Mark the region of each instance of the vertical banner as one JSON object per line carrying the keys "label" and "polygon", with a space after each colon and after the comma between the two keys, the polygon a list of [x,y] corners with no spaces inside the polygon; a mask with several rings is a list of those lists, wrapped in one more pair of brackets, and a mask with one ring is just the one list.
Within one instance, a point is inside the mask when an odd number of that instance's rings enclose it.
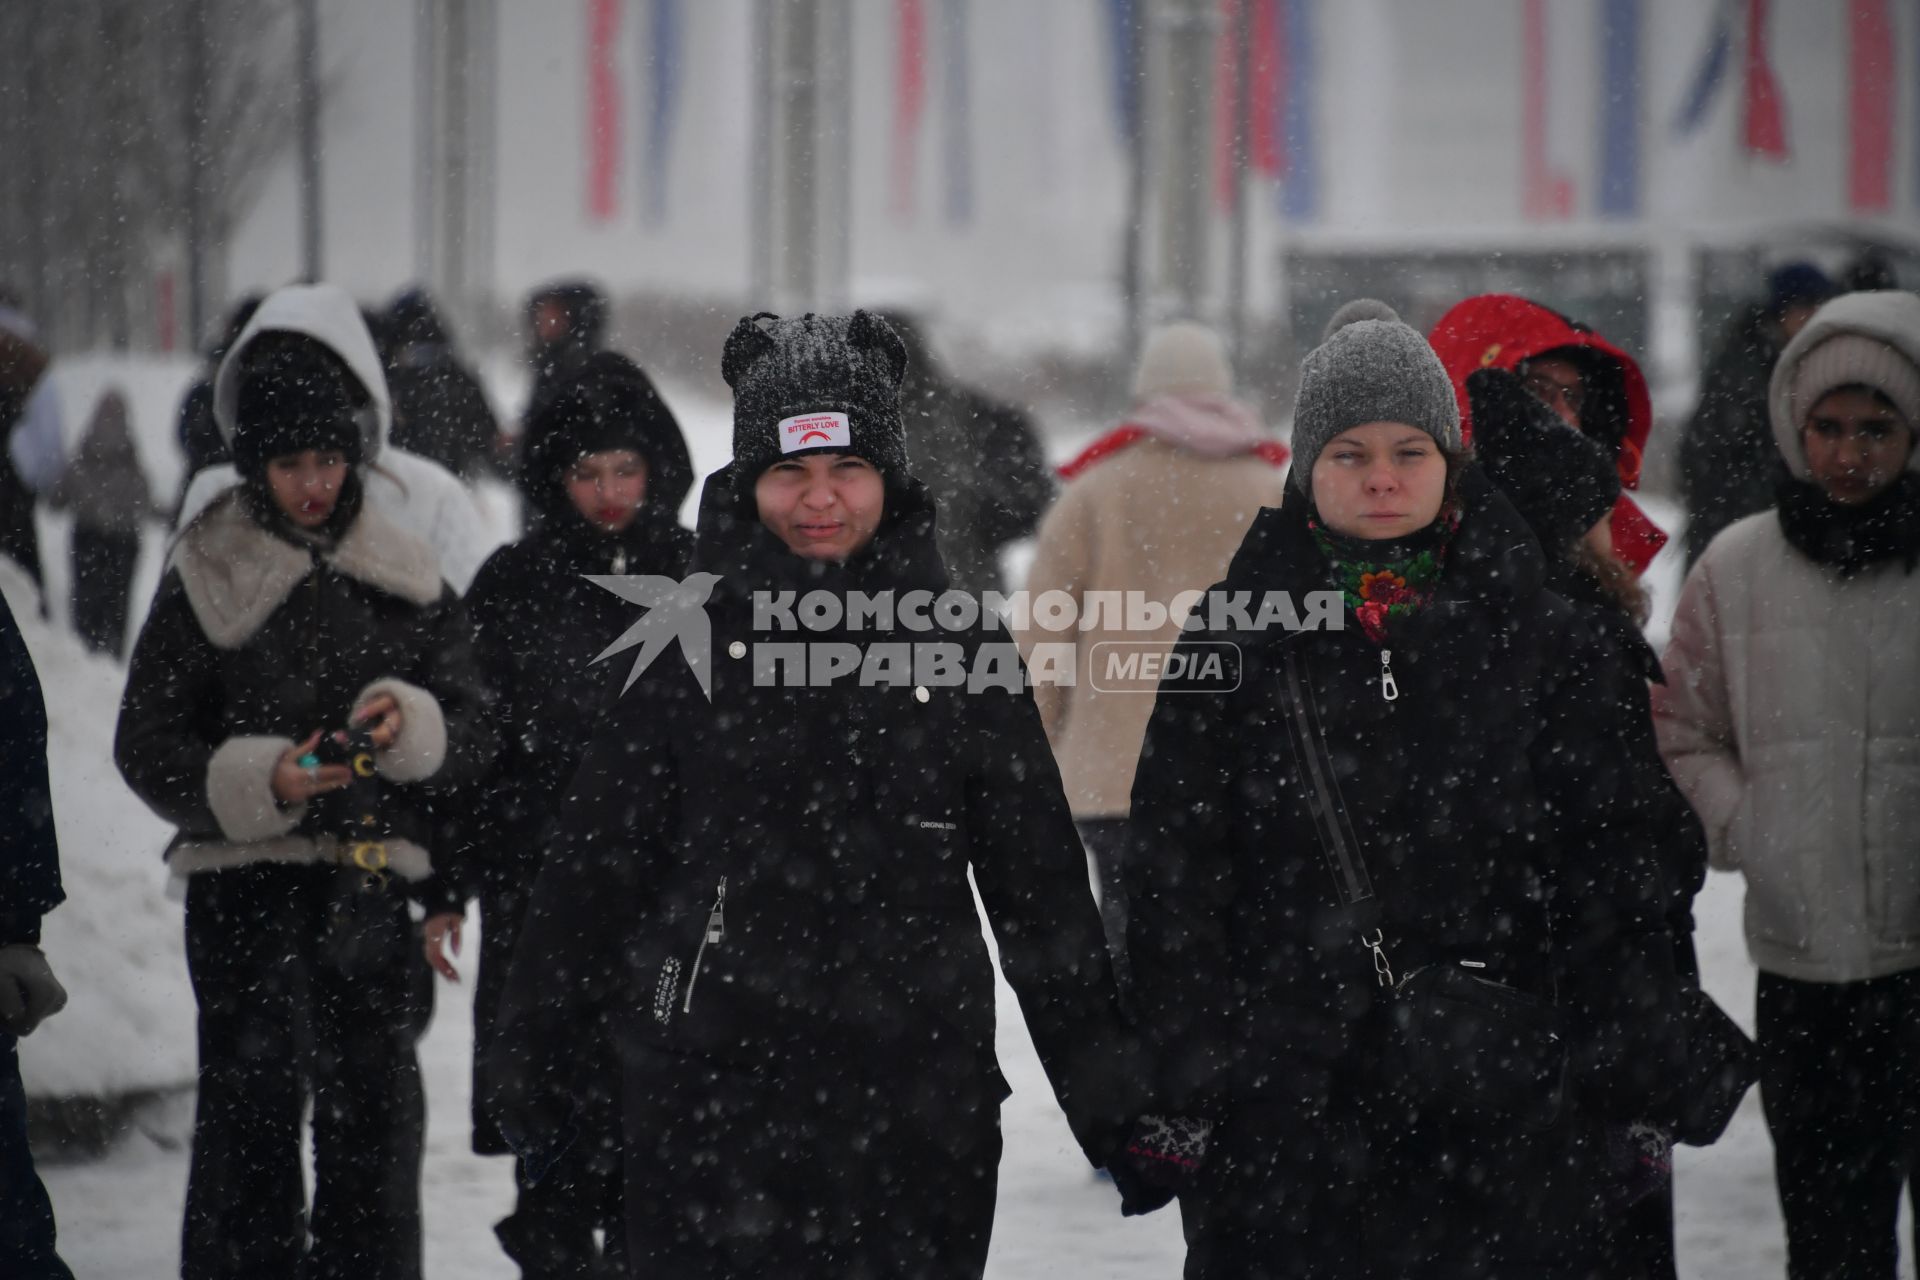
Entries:
{"label": "vertical banner", "polygon": [[1732,51],[1736,0],[1719,0],[1715,8],[1707,47],[1696,66],[1687,91],[1673,123],[1672,131],[1677,139],[1689,136],[1703,124],[1725,78]]}
{"label": "vertical banner", "polygon": [[1276,65],[1281,68],[1283,90],[1280,95],[1282,113],[1278,148],[1282,158],[1281,210],[1289,220],[1307,222],[1317,216],[1319,199],[1315,101],[1317,81],[1317,55],[1314,26],[1314,0],[1281,0],[1282,9],[1275,24]]}
{"label": "vertical banner", "polygon": [[641,224],[655,230],[665,226],[668,221],[671,167],[671,152],[682,67],[682,0],[651,0],[650,21],[645,30],[645,46],[642,65],[646,70],[648,88],[642,161],[643,182]]}
{"label": "vertical banner", "polygon": [[971,78],[969,0],[940,0],[940,41],[942,50],[943,141],[946,219],[951,226],[963,226],[971,220],[974,200],[972,161]]}
{"label": "vertical banner", "polygon": [[1777,160],[1790,159],[1785,122],[1785,106],[1771,62],[1769,50],[1769,0],[1747,0],[1747,35],[1745,55],[1745,80],[1742,144],[1747,153]]}
{"label": "vertical banner", "polygon": [[894,123],[891,162],[891,203],[894,216],[902,222],[912,220],[915,205],[918,143],[925,98],[925,20],[923,0],[896,0],[896,41]]}
{"label": "vertical banner", "polygon": [[[1276,35],[1279,0],[1221,0],[1219,37],[1216,45],[1215,160],[1215,198],[1222,211],[1232,207],[1235,176],[1234,149],[1236,109],[1244,109],[1250,173],[1276,179],[1283,169],[1280,99],[1282,47]],[[1240,88],[1240,24],[1242,4],[1248,6],[1249,37],[1246,61],[1248,86],[1243,99]]]}
{"label": "vertical banner", "polygon": [[1858,213],[1886,212],[1892,205],[1895,100],[1897,96],[1894,29],[1888,0],[1850,0],[1849,149],[1849,204]]}
{"label": "vertical banner", "polygon": [[1603,217],[1635,218],[1640,211],[1641,94],[1641,54],[1642,0],[1603,0],[1600,38],[1602,66],[1600,165],[1598,208]]}
{"label": "vertical banner", "polygon": [[1550,161],[1548,143],[1549,92],[1547,66],[1547,40],[1545,0],[1522,0],[1523,67],[1522,72],[1522,144],[1523,206],[1526,216],[1535,220],[1568,218],[1572,212],[1574,197],[1572,181],[1554,169]]}
{"label": "vertical banner", "polygon": [[1120,140],[1130,147],[1138,136],[1140,114],[1138,57],[1134,36],[1137,0],[1107,0],[1106,9],[1109,18],[1110,56],[1113,75],[1113,103]]}
{"label": "vertical banner", "polygon": [[172,353],[178,345],[177,278],[173,270],[169,268],[160,271],[156,277],[155,297],[156,345],[162,353]]}
{"label": "vertical banner", "polygon": [[588,0],[587,214],[590,220],[605,221],[616,216],[618,205],[620,137],[620,97],[616,59],[617,40],[622,6],[621,0]]}

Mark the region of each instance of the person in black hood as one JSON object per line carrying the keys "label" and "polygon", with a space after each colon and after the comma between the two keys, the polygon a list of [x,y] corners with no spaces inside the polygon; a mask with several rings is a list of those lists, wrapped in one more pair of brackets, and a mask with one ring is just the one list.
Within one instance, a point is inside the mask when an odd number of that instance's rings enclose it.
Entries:
{"label": "person in black hood", "polygon": [[1056,486],[1030,414],[1019,406],[999,400],[950,376],[937,358],[920,321],[903,312],[887,312],[883,318],[900,336],[910,354],[901,395],[908,439],[918,461],[915,465],[941,508],[940,551],[956,589],[978,594],[1005,587],[1000,554],[1008,544],[1033,535],[1053,498]]}
{"label": "person in black hood", "polygon": [[1820,306],[1835,295],[1838,289],[1819,267],[1805,261],[1782,265],[1769,274],[1766,300],[1741,308],[1730,322],[1721,343],[1702,373],[1699,401],[1683,432],[1679,450],[1680,482],[1689,517],[1685,536],[1688,566],[1697,562],[1718,533],[1748,514],[1771,508],[1785,467],[1769,423],[1768,388],[1770,376],[1782,352]]}
{"label": "person in black hood", "polygon": [[1608,1116],[1602,1107],[1592,1113],[1614,1158],[1595,1205],[1618,1274],[1670,1280],[1676,1275],[1670,1140],[1706,1145],[1714,1140],[1756,1073],[1751,1042],[1700,987],[1691,903],[1706,881],[1708,834],[1660,756],[1646,684],[1666,683],[1660,661],[1640,630],[1650,606],[1634,571],[1613,556],[1608,518],[1619,491],[1618,471],[1596,442],[1567,426],[1510,372],[1483,368],[1466,379],[1476,431],[1475,449],[1488,475],[1533,531],[1546,557],[1546,583],[1593,628],[1624,675],[1633,706],[1625,725],[1631,732],[1633,780],[1628,797],[1654,838],[1668,893],[1666,916],[1686,1011],[1687,1065],[1642,1117]]}
{"label": "person in black hood", "polygon": [[[1135,1011],[1155,1049],[1162,1098],[1178,1115],[1215,1126],[1204,1160],[1183,1193],[1190,1278],[1594,1276],[1604,1265],[1588,1205],[1593,1159],[1561,1101],[1570,1075],[1583,1094],[1629,1111],[1660,1083],[1672,981],[1662,879],[1628,792],[1627,680],[1588,626],[1544,587],[1541,554],[1523,522],[1461,448],[1458,403],[1427,341],[1393,317],[1347,324],[1306,358],[1295,412],[1293,494],[1256,518],[1218,591],[1305,597],[1329,589],[1344,599],[1338,630],[1198,629],[1175,652],[1198,655],[1223,641],[1239,646],[1238,678],[1158,697],[1133,788],[1132,819],[1141,854],[1128,860]],[[1492,993],[1511,1017],[1487,1023],[1484,1008],[1422,1036],[1423,992]]]}
{"label": "person in black hood", "polygon": [[[220,384],[235,384],[232,453],[243,483],[196,516],[181,534],[133,652],[114,745],[115,762],[130,788],[179,833],[166,850],[171,871],[185,880],[185,949],[198,1009],[198,1093],[181,1250],[183,1276],[215,1278],[309,1275],[419,1280],[422,1264],[419,1186],[425,1107],[415,1046],[430,1007],[431,976],[417,949],[408,901],[432,896],[435,798],[479,776],[496,749],[467,621],[431,550],[360,500],[379,361],[356,308],[337,287],[288,286],[261,304],[274,323],[229,356]],[[302,1117],[311,1101],[315,1177],[310,1211],[303,1182]]]}
{"label": "person in black hood", "polygon": [[491,472],[498,426],[480,381],[461,359],[430,295],[420,287],[405,290],[391,301],[381,319],[381,343],[393,411],[390,443],[435,461],[468,484]]}
{"label": "person in black hood", "polygon": [[[492,554],[466,596],[480,662],[507,734],[498,764],[458,810],[458,867],[444,900],[431,906],[424,933],[428,959],[447,979],[456,977],[446,949],[458,950],[464,898],[479,896],[482,948],[474,1008],[476,1064],[491,1043],[497,1005],[536,872],[561,820],[561,803],[599,715],[619,694],[618,664],[594,661],[630,621],[631,607],[586,575],[684,575],[694,536],[675,518],[693,483],[687,448],[676,421],[644,374],[622,355],[601,351],[550,399],[523,468],[534,520],[527,537]],[[595,1228],[605,1229],[608,1257],[621,1255],[625,1243],[619,1191],[618,1071],[603,1035],[589,1035],[574,1051],[601,1069],[583,1071],[589,1112],[567,1161],[535,1184],[523,1165],[515,1170],[520,1194],[514,1214],[495,1228],[504,1248],[528,1277],[585,1276],[596,1264]],[[473,1146],[482,1155],[508,1151],[475,1090]]]}
{"label": "person in black hood", "polygon": [[[969,868],[1055,1092],[1083,1149],[1104,1164],[1141,1108],[1141,1067],[1122,1017],[1074,826],[1012,643],[957,611],[954,628],[931,635],[909,620],[948,585],[934,538],[934,505],[908,468],[898,393],[906,352],[882,321],[854,316],[743,319],[727,341],[722,370],[734,391],[734,460],[705,483],[691,577],[635,627],[641,665],[582,761],[526,916],[486,1067],[496,1116],[514,1149],[538,1166],[578,1132],[572,1063],[584,1027],[607,1021],[623,1062],[627,1224],[635,1273],[683,1276],[981,1276],[993,1218],[1005,1084],[994,1057],[994,982],[968,882]],[[822,629],[798,634],[777,616],[796,602]],[[967,682],[995,658],[1012,684]]]}
{"label": "person in black hood", "polygon": [[521,428],[518,450],[522,456],[533,442],[541,412],[549,398],[592,356],[606,346],[609,316],[606,294],[596,285],[583,279],[551,282],[530,293],[525,306],[527,352],[532,378],[528,399],[520,418]]}

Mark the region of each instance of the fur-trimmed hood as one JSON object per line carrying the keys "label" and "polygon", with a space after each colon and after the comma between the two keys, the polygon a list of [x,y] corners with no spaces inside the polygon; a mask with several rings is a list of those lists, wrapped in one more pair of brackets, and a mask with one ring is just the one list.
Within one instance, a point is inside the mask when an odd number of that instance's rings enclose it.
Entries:
{"label": "fur-trimmed hood", "polygon": [[359,416],[363,465],[375,462],[388,441],[392,417],[390,394],[380,357],[359,309],[348,294],[334,284],[292,285],[274,291],[261,303],[222,360],[214,382],[214,416],[221,434],[230,449],[235,433],[241,367],[248,347],[255,339],[268,332],[298,333],[316,340],[335,353],[369,393],[370,408]]}
{"label": "fur-trimmed hood", "polygon": [[200,514],[180,537],[172,557],[195,616],[210,642],[218,649],[234,649],[244,645],[321,561],[337,572],[423,607],[439,599],[444,587],[434,552],[423,542],[364,506],[332,550],[303,549],[265,529],[246,512],[242,489],[223,495]]}

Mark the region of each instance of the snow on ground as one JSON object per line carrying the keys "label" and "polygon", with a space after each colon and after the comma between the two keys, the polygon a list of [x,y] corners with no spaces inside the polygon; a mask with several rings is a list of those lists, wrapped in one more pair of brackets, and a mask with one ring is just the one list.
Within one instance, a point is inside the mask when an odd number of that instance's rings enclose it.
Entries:
{"label": "snow on ground", "polygon": [[[157,855],[168,832],[125,790],[111,764],[110,741],[123,674],[112,662],[84,655],[65,631],[40,625],[18,598],[31,588],[0,575],[40,665],[53,719],[52,768],[70,901],[47,921],[47,948],[73,996],[70,1008],[21,1045],[24,1066],[36,1096],[119,1088],[162,1088],[191,1080],[194,1014],[181,954],[179,904],[167,896]],[[1123,1221],[1112,1185],[1092,1177],[1059,1116],[1010,992],[1001,982],[999,1047],[1013,1093],[1003,1112],[1006,1146],[989,1274],[997,1280],[1062,1276],[1160,1278],[1178,1275],[1184,1251],[1176,1212]],[[176,1272],[192,1103],[183,1095],[139,1114],[118,1146],[104,1159],[44,1169],[61,1224],[62,1251],[78,1275],[104,1280],[142,1280]],[[441,985],[440,1004],[421,1049],[430,1106],[423,1193],[428,1276],[508,1280],[513,1272],[489,1230],[511,1207],[509,1162],[473,1156],[469,1149],[470,990]],[[1712,1280],[1783,1274],[1783,1239],[1774,1195],[1770,1151],[1755,1091],[1716,1148],[1680,1151],[1677,1174],[1681,1275]],[[69,361],[60,372],[74,433],[107,380],[124,382],[132,393],[135,429],[163,502],[175,491],[179,463],[171,437],[173,407],[192,370],[185,361]],[[1739,880],[1716,873],[1698,903],[1700,951],[1707,987],[1750,1029],[1754,980],[1741,937]],[[662,393],[682,416],[701,473],[723,464],[730,450],[727,408],[667,384]],[[43,521],[56,625],[64,619],[64,525]],[[1670,556],[1651,573],[1662,623],[1678,590],[1678,565]],[[157,536],[149,540],[136,600],[149,597],[161,560]],[[1057,455],[1085,440],[1089,426],[1061,423],[1052,440]],[[484,492],[490,522],[510,521],[511,499],[503,489]],[[1647,503],[1656,521],[1678,524],[1672,504]],[[518,404],[519,394],[499,395],[498,404]]]}

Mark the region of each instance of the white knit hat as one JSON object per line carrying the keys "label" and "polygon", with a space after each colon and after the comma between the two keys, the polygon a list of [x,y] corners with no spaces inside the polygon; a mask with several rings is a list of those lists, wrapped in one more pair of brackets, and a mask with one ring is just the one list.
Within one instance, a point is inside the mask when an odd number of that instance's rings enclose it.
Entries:
{"label": "white knit hat", "polygon": [[1884,341],[1857,333],[1839,333],[1813,348],[1801,359],[1794,372],[1790,393],[1792,415],[1801,421],[1824,396],[1838,388],[1856,385],[1868,387],[1887,397],[1910,423],[1920,424],[1920,368]]}
{"label": "white knit hat", "polygon": [[[1910,423],[1920,429],[1920,297],[1903,291],[1877,291],[1843,295],[1821,307],[1783,351],[1771,378],[1769,401],[1775,438],[1791,471],[1802,480],[1809,478],[1800,431],[1807,413],[1825,394],[1844,386],[1863,385],[1883,394]],[[1909,460],[1909,469],[1920,471],[1920,448]]]}
{"label": "white knit hat", "polygon": [[1233,377],[1222,342],[1214,330],[1197,322],[1181,321],[1153,330],[1143,345],[1132,386],[1132,397],[1137,404],[1164,395],[1229,395],[1233,387]]}

